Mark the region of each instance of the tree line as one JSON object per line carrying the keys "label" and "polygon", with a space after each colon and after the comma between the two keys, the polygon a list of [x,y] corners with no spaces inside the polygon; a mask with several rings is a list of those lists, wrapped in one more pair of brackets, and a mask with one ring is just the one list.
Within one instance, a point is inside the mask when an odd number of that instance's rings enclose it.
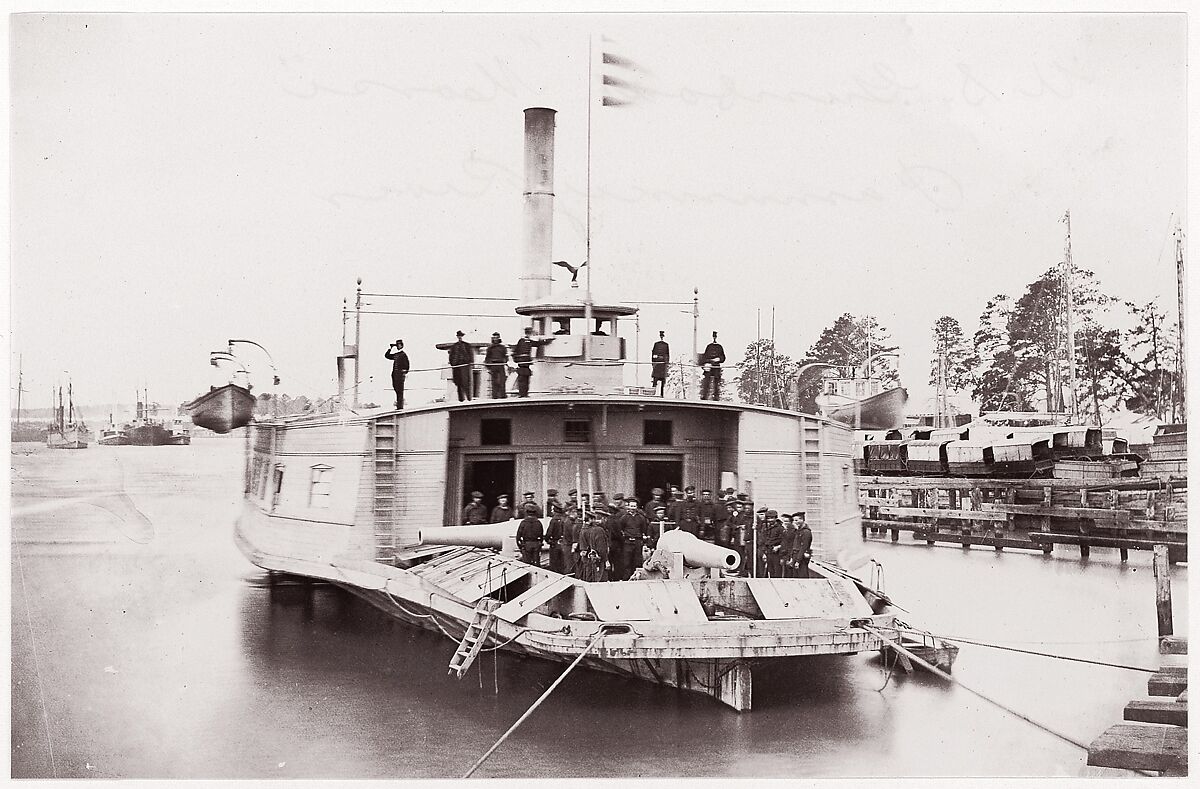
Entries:
{"label": "tree line", "polygon": [[[971,336],[957,317],[945,315],[936,319],[931,329],[935,350],[929,365],[929,384],[937,388],[940,378],[949,396],[967,392],[982,411],[1065,411],[1072,399],[1067,360],[1066,292],[1057,266],[1044,273],[1017,295],[998,294],[988,301]],[[1141,304],[1117,299],[1103,292],[1093,271],[1075,269],[1071,288],[1076,367],[1074,398],[1080,415],[1101,423],[1120,408],[1169,421],[1183,420],[1178,323],[1154,301]],[[796,358],[780,351],[769,338],[752,341],[736,366],[735,395],[743,402],[813,411],[821,385],[820,375],[805,374],[797,386],[798,376],[809,363],[824,362],[850,371],[874,355],[870,373],[887,381],[895,380],[895,369],[883,354],[896,349],[889,332],[874,316],[845,313],[828,326],[803,356]]]}

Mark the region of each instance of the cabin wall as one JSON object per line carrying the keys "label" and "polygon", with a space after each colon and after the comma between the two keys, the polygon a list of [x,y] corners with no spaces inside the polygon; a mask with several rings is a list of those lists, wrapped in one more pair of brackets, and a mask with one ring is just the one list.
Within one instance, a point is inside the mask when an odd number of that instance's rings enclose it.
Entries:
{"label": "cabin wall", "polygon": [[853,430],[848,426],[833,422],[821,422],[818,429],[820,452],[817,475],[820,479],[819,498],[820,528],[814,523],[813,556],[819,560],[830,562],[851,571],[865,564],[869,559],[862,537],[861,515],[853,466]]}
{"label": "cabin wall", "polygon": [[[392,498],[380,500],[391,508],[377,504],[373,519],[376,531],[384,542],[399,546],[416,544],[419,530],[443,523],[443,506],[447,477],[446,447],[449,437],[450,415],[445,409],[439,411],[394,414],[379,418],[373,427],[376,439],[375,463],[376,494],[381,495],[385,490]],[[388,450],[381,438],[394,434],[394,449]]]}
{"label": "cabin wall", "polygon": [[[533,491],[538,501],[544,501],[547,489],[555,488],[564,496],[572,488],[588,491],[588,470],[592,469],[594,489],[609,494],[634,495],[636,461],[640,459],[682,460],[682,481],[700,488],[718,488],[721,472],[737,472],[738,414],[721,410],[648,404],[640,406],[602,406],[588,403],[571,409],[567,405],[510,407],[491,410],[471,409],[453,412],[450,421],[446,497],[444,503],[444,523],[457,523],[463,506],[467,465],[475,460],[510,459],[514,461],[514,499],[518,501],[522,492]],[[509,419],[512,439],[507,445],[484,445],[481,439],[482,419]],[[668,420],[672,423],[670,444],[645,444],[644,424],[646,420]],[[566,420],[591,421],[590,442],[567,442]]]}
{"label": "cabin wall", "polygon": [[739,484],[744,491],[752,483],[751,494],[757,508],[763,506],[783,512],[795,512],[806,508],[806,487],[804,471],[804,448],[802,444],[802,432],[806,418],[789,415],[755,412],[742,412],[739,425],[740,469]]}

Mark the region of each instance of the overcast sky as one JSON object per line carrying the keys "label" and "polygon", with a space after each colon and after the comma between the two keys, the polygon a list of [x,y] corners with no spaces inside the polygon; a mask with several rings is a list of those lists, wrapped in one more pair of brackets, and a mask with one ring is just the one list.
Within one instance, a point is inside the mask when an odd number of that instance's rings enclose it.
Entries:
{"label": "overcast sky", "polygon": [[[941,315],[955,316],[971,334],[989,297],[1016,293],[1063,257],[1065,210],[1071,210],[1075,263],[1096,272],[1107,293],[1175,310],[1175,274],[1170,228],[1186,210],[1186,20],[1182,14],[894,15],[444,15],[32,14],[11,18],[12,355],[22,355],[28,403],[41,407],[68,370],[82,402],[128,401],[143,384],[164,404],[192,398],[214,381],[207,354],[237,336],[269,347],[288,393],[332,393],[343,303],[361,276],[368,292],[517,297],[521,230],[522,109],[535,105],[558,109],[554,258],[585,259],[589,37],[598,33],[643,67],[648,95],[636,107],[594,109],[591,119],[592,281],[597,290],[621,300],[686,301],[699,287],[701,344],[716,329],[732,359],[772,323],[780,351],[799,357],[840,313],[876,314],[902,349],[901,377],[917,401],[926,397],[932,323]],[[433,346],[460,328],[481,341],[495,329],[516,340],[513,303],[369,298],[373,310],[477,313],[507,317],[364,316],[366,393],[387,391],[386,344],[403,336],[416,369],[445,363]],[[676,353],[691,350],[691,308],[655,306],[641,313],[640,357],[663,328]]]}

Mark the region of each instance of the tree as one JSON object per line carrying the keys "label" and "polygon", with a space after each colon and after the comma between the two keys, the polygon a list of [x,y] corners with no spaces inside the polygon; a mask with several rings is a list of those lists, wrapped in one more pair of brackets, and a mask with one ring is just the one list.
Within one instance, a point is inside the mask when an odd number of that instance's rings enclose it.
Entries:
{"label": "tree", "polygon": [[1127,301],[1126,305],[1138,323],[1124,333],[1128,351],[1125,361],[1124,380],[1128,387],[1126,406],[1129,410],[1163,419],[1170,415],[1174,421],[1177,410],[1178,324],[1167,324],[1167,317],[1153,301],[1141,306]]}
{"label": "tree", "polygon": [[957,319],[949,316],[943,316],[936,321],[933,327],[935,355],[931,362],[929,385],[936,387],[938,383],[939,363],[944,359],[945,384],[948,391],[962,391],[973,382],[973,374],[972,359],[973,349],[964,336],[961,325]]}
{"label": "tree", "polygon": [[735,367],[738,375],[733,379],[738,397],[742,402],[775,407],[789,407],[792,403],[792,390],[796,379],[797,363],[788,356],[777,352],[771,339],[759,339],[748,345],[742,359]]}
{"label": "tree", "polygon": [[[894,367],[888,363],[884,354],[896,350],[897,346],[893,345],[888,330],[880,325],[874,315],[857,318],[849,313],[845,313],[836,319],[833,325],[826,328],[809,350],[801,364],[821,362],[844,368],[842,372],[849,378],[864,371],[854,369],[862,366],[869,358],[875,356],[867,375],[881,378],[885,384],[898,381],[898,375]],[[816,378],[807,383],[802,382],[798,397],[797,409],[814,413],[817,409],[815,399],[821,390],[821,378]]]}

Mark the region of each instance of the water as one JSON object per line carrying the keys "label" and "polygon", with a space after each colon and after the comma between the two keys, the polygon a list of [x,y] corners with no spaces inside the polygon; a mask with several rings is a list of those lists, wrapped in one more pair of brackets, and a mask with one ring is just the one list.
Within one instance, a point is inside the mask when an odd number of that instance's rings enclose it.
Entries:
{"label": "water", "polygon": [[[16,444],[12,460],[12,776],[17,778],[210,779],[454,778],[463,774],[560,673],[562,666],[509,656],[483,657],[461,682],[445,675],[455,645],[438,635],[413,630],[331,586],[270,588],[232,544],[232,528],[241,488],[241,439],[201,439],[189,447],[94,447],[75,452]],[[1109,776],[1123,773],[1086,767],[1086,753],[957,687],[925,675],[888,675],[878,661],[865,656],[813,659],[803,674],[775,687],[756,684],[753,712],[741,715],[700,696],[591,672],[575,672],[475,775],[483,777],[596,777]],[[1123,566],[1114,551],[1094,549],[1087,564],[1067,548],[1054,555],[871,542],[872,553],[886,566],[887,589],[916,622],[936,632],[1147,668],[1158,667],[1153,579],[1148,552],[1133,552]],[[1084,745],[1121,718],[1125,702],[1145,695],[1146,674],[963,645],[953,674],[969,685]],[[1176,566],[1173,577],[1176,631],[1187,623],[1187,567]]]}

